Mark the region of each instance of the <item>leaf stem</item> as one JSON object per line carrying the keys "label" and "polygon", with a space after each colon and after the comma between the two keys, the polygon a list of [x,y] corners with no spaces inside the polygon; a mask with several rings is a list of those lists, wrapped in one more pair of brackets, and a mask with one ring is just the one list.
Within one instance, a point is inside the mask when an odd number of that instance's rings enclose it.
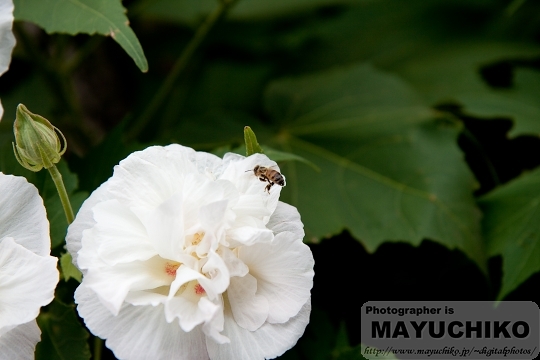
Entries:
{"label": "leaf stem", "polygon": [[61,173],[60,173],[57,168],[53,163],[53,167],[48,168],[57,190],[64,210],[68,224],[72,223],[74,219],[74,215],[69,199],[67,192],[64,185]]}
{"label": "leaf stem", "polygon": [[194,54],[215,24],[225,15],[228,10],[237,0],[221,0],[216,8],[207,17],[204,21],[197,29],[193,37],[184,49],[165,80],[154,96],[149,104],[140,116],[134,120],[127,135],[128,139],[134,139],[138,137],[149,123],[154,117],[167,98],[174,86],[180,74],[184,71]]}

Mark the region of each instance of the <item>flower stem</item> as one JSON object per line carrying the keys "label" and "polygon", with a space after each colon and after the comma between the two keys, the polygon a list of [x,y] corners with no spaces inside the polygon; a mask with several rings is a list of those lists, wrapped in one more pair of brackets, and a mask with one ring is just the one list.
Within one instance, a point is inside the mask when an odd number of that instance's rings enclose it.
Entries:
{"label": "flower stem", "polygon": [[163,104],[171,91],[180,74],[184,71],[194,54],[216,22],[225,15],[227,11],[237,0],[220,0],[218,6],[214,9],[197,29],[193,37],[184,49],[165,80],[152,99],[150,103],[139,117],[135,119],[130,127],[131,129],[128,134],[128,139],[134,139],[138,137],[148,124],[154,117],[156,113]]}
{"label": "flower stem", "polygon": [[96,336],[94,338],[93,360],[100,360],[101,358],[103,344],[103,340],[100,338]]}
{"label": "flower stem", "polygon": [[60,198],[66,217],[68,224],[72,223],[74,219],[74,214],[63,182],[61,173],[60,173],[57,168],[53,163],[53,166],[48,169],[54,182]]}

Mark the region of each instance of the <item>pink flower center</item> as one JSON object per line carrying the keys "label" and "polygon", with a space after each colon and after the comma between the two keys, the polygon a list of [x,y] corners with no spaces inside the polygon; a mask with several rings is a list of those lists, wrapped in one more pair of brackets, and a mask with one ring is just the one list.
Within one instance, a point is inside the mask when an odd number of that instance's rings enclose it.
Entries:
{"label": "pink flower center", "polygon": [[180,264],[175,262],[171,263],[172,262],[167,262],[165,266],[165,272],[170,276],[176,276],[176,272],[180,265]]}
{"label": "pink flower center", "polygon": [[199,284],[195,285],[194,289],[196,294],[199,295],[203,295],[201,294],[205,293],[205,289]]}

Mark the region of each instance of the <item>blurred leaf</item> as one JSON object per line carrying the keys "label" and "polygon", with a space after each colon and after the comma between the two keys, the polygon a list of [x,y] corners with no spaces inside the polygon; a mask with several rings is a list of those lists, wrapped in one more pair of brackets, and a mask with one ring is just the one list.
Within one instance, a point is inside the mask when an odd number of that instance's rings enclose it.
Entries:
{"label": "blurred leaf", "polygon": [[493,89],[488,91],[477,93],[469,93],[458,95],[457,100],[463,105],[466,112],[474,116],[487,117],[508,117],[514,119],[514,125],[508,135],[515,136],[530,134],[540,135],[540,72],[528,69],[516,69],[514,80],[515,86],[511,89]]}
{"label": "blurred leaf", "polygon": [[82,280],[82,274],[79,269],[78,269],[73,265],[72,260],[71,254],[68,252],[65,253],[60,256],[60,264],[64,280],[65,281],[67,282],[70,278],[74,278],[76,280],[80,283]]}
{"label": "blurred leaf", "polygon": [[486,261],[480,234],[479,212],[471,195],[476,184],[456,144],[457,129],[434,119],[435,115],[422,101],[416,92],[398,78],[378,71],[367,65],[363,65],[294,79],[283,80],[271,84],[267,92],[266,103],[269,113],[285,125],[275,140],[285,151],[302,156],[321,168],[320,174],[298,163],[286,163],[281,170],[287,176],[288,184],[282,193],[285,201],[297,206],[304,222],[307,236],[315,239],[337,233],[346,228],[371,251],[387,240],[404,241],[417,245],[426,238],[440,242],[450,248],[458,248],[476,262],[481,269],[486,270]]}
{"label": "blurred leaf", "polygon": [[42,311],[38,318],[38,323],[42,331],[42,341],[36,346],[36,360],[49,360],[53,359],[70,360],[81,360],[90,359],[91,355],[87,341],[89,336],[88,333],[79,321],[75,312],[75,307],[63,304],[56,299],[49,305],[47,313]]}
{"label": "blurred leaf", "polygon": [[126,145],[122,138],[125,127],[125,122],[120,124],[107,134],[106,138],[97,146],[92,149],[83,159],[75,159],[71,162],[73,169],[79,176],[81,184],[80,188],[90,192],[94,190],[113,175],[114,166],[133,152],[143,149],[148,146],[137,143],[133,143]]}
{"label": "blurred leaf", "polygon": [[96,33],[107,36],[111,36],[132,58],[141,71],[146,72],[149,68],[142,48],[134,32],[129,26],[129,21],[126,15],[126,11],[120,0],[15,0],[14,16],[16,20],[23,20],[33,22],[45,29],[49,33],[66,33],[72,35],[83,33],[92,35]]}
{"label": "blurred leaf", "polygon": [[427,51],[421,53],[396,67],[396,71],[414,86],[416,90],[420,91],[430,104],[459,101],[461,97],[470,98],[492,94],[494,92],[481,77],[480,71],[483,66],[504,60],[508,60],[516,58],[531,58],[540,55],[540,46],[529,44],[489,42],[472,42],[462,43],[452,43],[435,46]]}
{"label": "blurred leaf", "polygon": [[314,170],[319,172],[320,170],[315,164],[304,158],[295,154],[287,152],[276,150],[266,146],[263,146],[264,152],[271,160],[278,162],[291,161],[297,161],[302,162],[310,166]]}
{"label": "blurred leaf", "polygon": [[327,313],[315,307],[312,310],[310,317],[310,321],[303,336],[298,343],[296,347],[303,356],[303,358],[313,360],[326,360],[330,358],[335,345],[336,337],[336,331],[333,326]]}
{"label": "blurred leaf", "polygon": [[[257,20],[292,14],[324,6],[339,5],[345,5],[357,3],[365,3],[370,1],[364,0],[298,0],[294,1],[284,0],[275,0],[271,2],[260,0],[241,0],[230,12],[229,18],[244,20]],[[209,14],[219,4],[214,0],[186,0],[182,1],[170,0],[158,0],[143,4],[137,10],[147,16],[185,23],[192,24]]]}
{"label": "blurred leaf", "polygon": [[489,256],[502,255],[503,261],[503,271],[502,286],[498,298],[502,299],[534,273],[540,271],[540,220],[540,169],[525,174],[511,182],[503,185],[479,199],[479,204],[484,214],[482,222]]}

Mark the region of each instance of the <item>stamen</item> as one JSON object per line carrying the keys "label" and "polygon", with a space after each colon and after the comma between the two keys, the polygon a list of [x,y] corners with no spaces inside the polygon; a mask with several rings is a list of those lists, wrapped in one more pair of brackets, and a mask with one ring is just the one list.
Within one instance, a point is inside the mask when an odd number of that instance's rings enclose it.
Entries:
{"label": "stamen", "polygon": [[202,233],[198,233],[194,234],[194,236],[192,241],[192,245],[198,245],[201,241],[205,234],[204,232]]}
{"label": "stamen", "polygon": [[180,263],[174,262],[167,262],[165,266],[165,272],[170,276],[176,276],[176,272],[180,265]]}
{"label": "stamen", "polygon": [[201,294],[205,293],[205,289],[199,284],[196,284],[194,288],[195,292],[197,295],[201,295]]}

